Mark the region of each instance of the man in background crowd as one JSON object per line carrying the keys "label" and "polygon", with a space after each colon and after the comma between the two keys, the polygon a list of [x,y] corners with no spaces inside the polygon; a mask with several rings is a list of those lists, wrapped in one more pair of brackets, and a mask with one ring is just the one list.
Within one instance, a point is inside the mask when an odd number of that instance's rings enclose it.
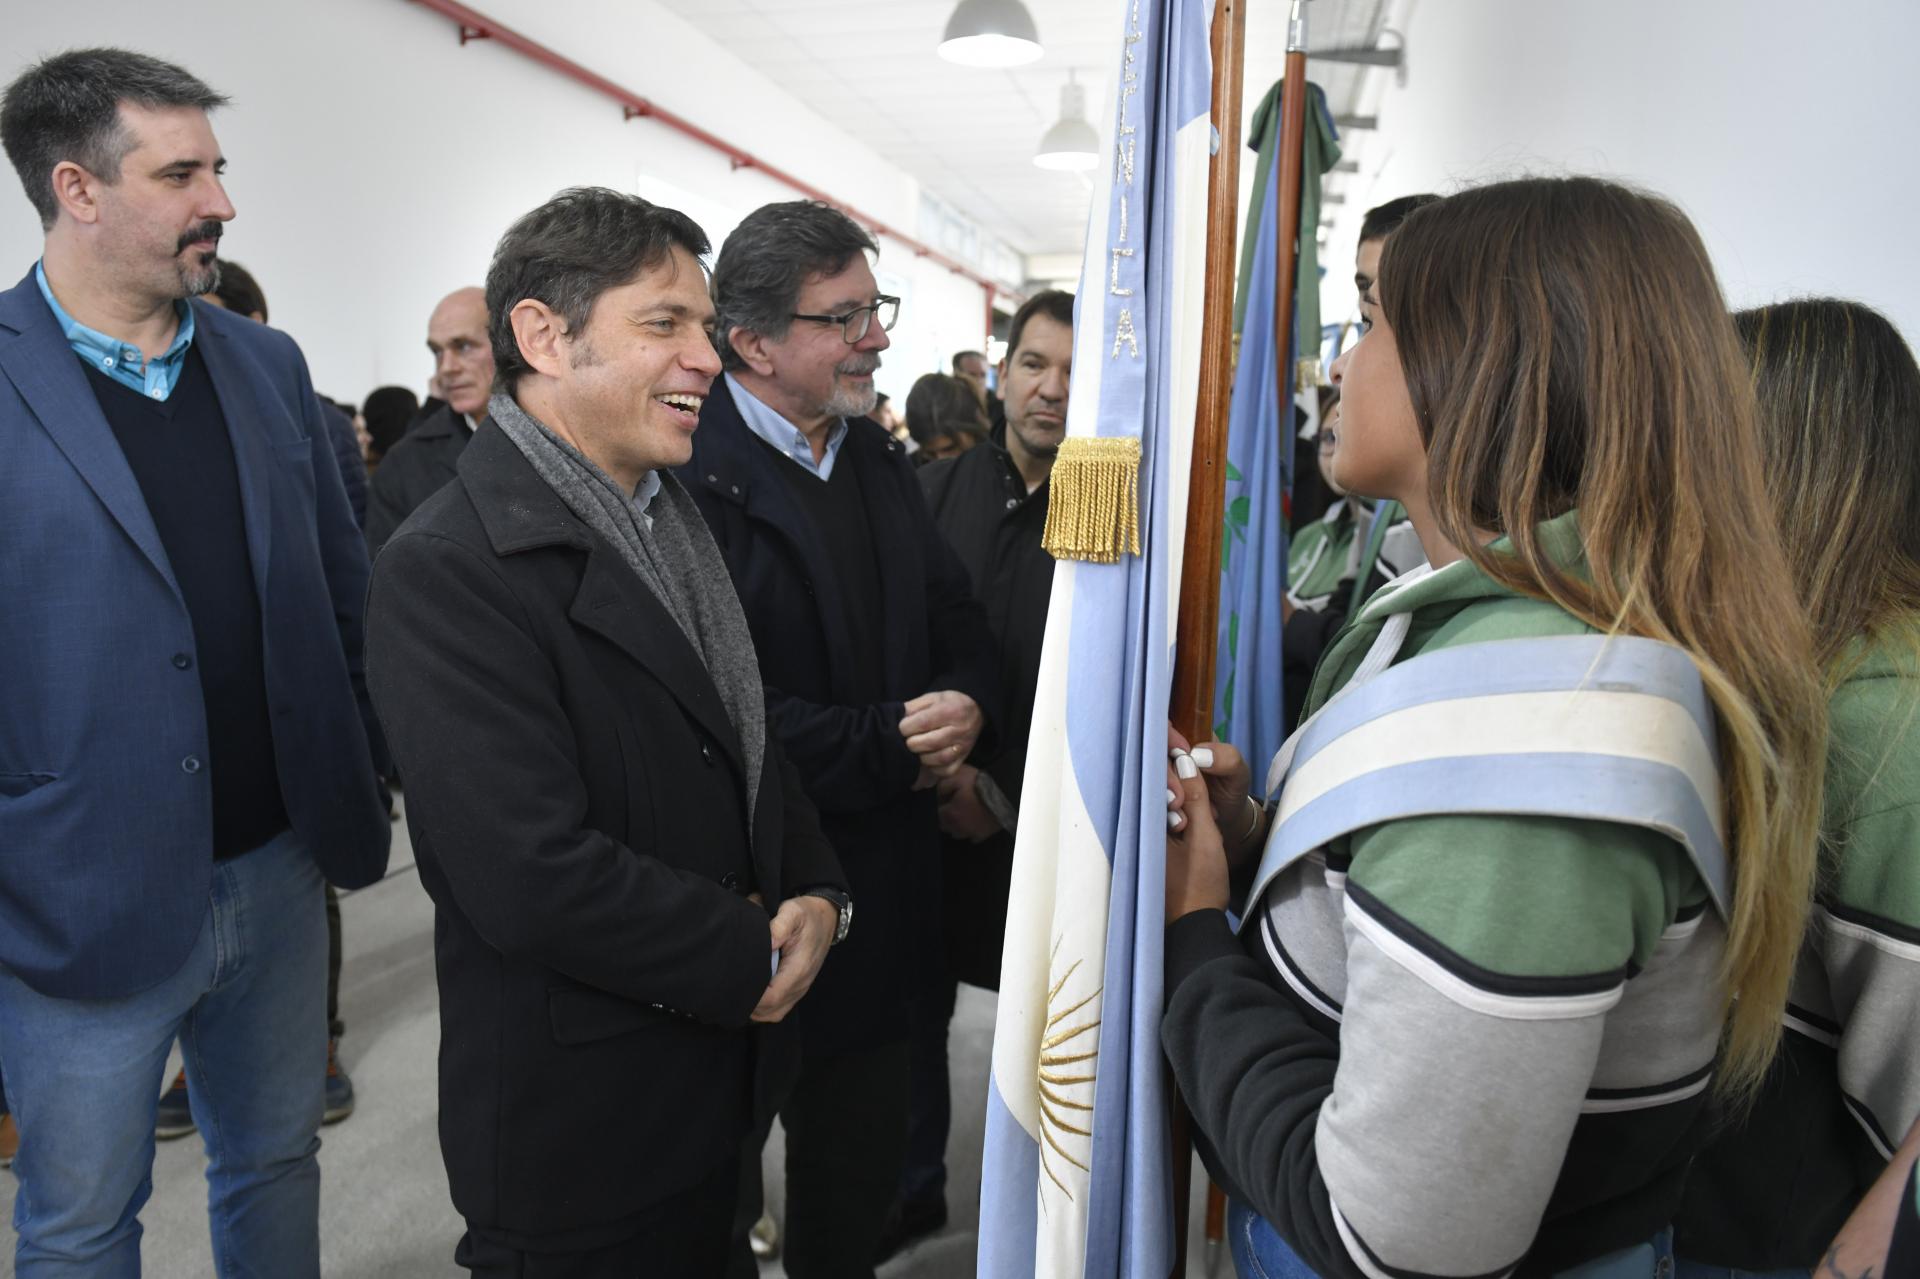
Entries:
{"label": "man in background crowd", "polygon": [[[995,703],[990,635],[960,564],[932,524],[902,447],[866,417],[899,300],[879,293],[867,255],[878,250],[868,234],[844,214],[820,203],[789,202],[759,208],[735,229],[718,255],[713,278],[717,337],[727,371],[707,397],[684,478],[712,529],[744,605],[766,688],[769,719],[798,770],[844,868],[861,923],[829,960],[804,1010],[802,1075],[782,1115],[787,1141],[787,1272],[796,1279],[868,1275],[898,1182],[907,1130],[909,1001],[919,966],[935,962],[940,924],[935,783],[965,763]],[[759,1213],[758,1147],[749,1151],[746,1223]]]}
{"label": "man in background crowd", "polygon": [[1040,543],[1047,516],[1050,470],[1065,432],[1073,349],[1073,296],[1049,289],[1031,297],[1014,316],[999,380],[1007,415],[1004,446],[991,441],[948,461],[930,463],[918,473],[935,523],[958,555],[988,616],[1006,714],[997,750],[976,749],[965,765],[938,783],[943,850],[944,965],[927,988],[917,993],[913,1015],[913,1108],[906,1166],[881,1251],[881,1260],[947,1222],[945,1149],[951,1116],[946,1042],[959,982],[997,991],[1017,820],[1054,564]]}
{"label": "man in background crowd", "polygon": [[494,380],[494,358],[488,339],[488,318],[484,291],[476,286],[453,291],[436,306],[429,319],[427,345],[435,360],[434,394],[444,402],[408,429],[400,439],[385,450],[372,478],[366,541],[375,556],[412,511],[455,476],[457,461],[485,415]]}
{"label": "man in background crowd", "polygon": [[286,335],[193,299],[215,287],[222,225],[235,215],[220,178],[225,162],[206,114],[226,100],[180,67],[119,49],[80,49],[46,59],[19,75],[0,104],[0,138],[46,230],[42,260],[0,302],[0,615],[0,668],[9,672],[6,738],[0,750],[0,1041],[9,1101],[19,1126],[16,1274],[138,1274],[142,1208],[150,1191],[157,1101],[170,1046],[179,1037],[208,1155],[208,1210],[218,1273],[316,1279],[327,940],[322,878],[355,888],[381,878],[390,839],[371,760],[371,717],[359,666],[367,555],[350,515],[302,353]]}

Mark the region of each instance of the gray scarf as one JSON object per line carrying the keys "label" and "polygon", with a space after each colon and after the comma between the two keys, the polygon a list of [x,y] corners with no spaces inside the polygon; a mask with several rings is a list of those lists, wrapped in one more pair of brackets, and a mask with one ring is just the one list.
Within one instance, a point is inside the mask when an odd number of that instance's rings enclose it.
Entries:
{"label": "gray scarf", "polygon": [[495,394],[489,403],[490,416],[560,499],[578,517],[616,549],[653,596],[667,609],[705,666],[718,691],[744,752],[750,826],[762,770],[765,733],[763,690],[751,634],[723,560],[690,495],[671,473],[659,471],[660,486],[643,516],[630,498],[602,469],[523,410],[509,395]]}

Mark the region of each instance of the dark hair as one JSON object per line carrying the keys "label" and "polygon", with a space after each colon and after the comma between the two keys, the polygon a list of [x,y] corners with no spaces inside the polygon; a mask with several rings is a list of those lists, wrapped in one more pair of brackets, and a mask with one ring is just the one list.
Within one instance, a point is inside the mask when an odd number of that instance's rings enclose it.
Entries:
{"label": "dark hair", "polygon": [[1031,296],[1015,313],[1011,322],[1006,358],[1010,363],[1017,353],[1027,322],[1036,315],[1045,315],[1071,330],[1074,323],[1074,294],[1063,290],[1048,289]]}
{"label": "dark hair", "polygon": [[1360,243],[1389,236],[1414,212],[1441,199],[1438,194],[1422,193],[1397,198],[1370,209],[1364,217],[1359,239]]}
{"label": "dark hair", "polygon": [[229,100],[177,65],[115,47],[66,51],[33,64],[10,84],[0,107],[0,140],[40,218],[43,228],[52,228],[59,210],[50,179],[56,165],[70,160],[110,185],[119,179],[121,162],[136,143],[120,116],[119,105],[126,101],[145,108],[191,107],[206,111],[225,105]]}
{"label": "dark hair", "polygon": [[961,362],[969,358],[979,358],[983,364],[987,361],[984,352],[969,349],[956,352],[951,359],[950,368],[955,375],[959,374]]}
{"label": "dark hair", "polygon": [[1823,298],[1789,301],[1735,314],[1734,323],[1753,367],[1769,491],[1797,585],[1807,606],[1822,667],[1845,672],[1849,647],[1859,635],[1898,631],[1911,648],[1920,616],[1920,368],[1902,336],[1884,316],[1857,302]]}
{"label": "dark hair", "polygon": [[809,276],[838,274],[861,252],[879,253],[875,240],[846,214],[826,204],[808,200],[768,204],[749,214],[727,238],[714,265],[711,284],[716,311],[716,346],[728,371],[745,366],[731,346],[729,335],[736,326],[777,341],[787,333],[801,289]]}
{"label": "dark hair", "polygon": [[211,292],[228,310],[243,316],[257,315],[261,322],[267,322],[268,311],[263,292],[252,274],[239,264],[230,260],[221,259],[218,280]]}
{"label": "dark hair", "polygon": [[406,387],[391,385],[378,388],[369,394],[361,411],[371,441],[370,452],[376,457],[383,455],[398,442],[419,410],[419,402],[413,391]]}
{"label": "dark hair", "polygon": [[509,392],[530,368],[519,350],[510,319],[513,308],[524,299],[538,300],[563,318],[571,337],[583,332],[596,300],[606,291],[628,284],[645,271],[666,261],[676,246],[701,259],[711,248],[704,231],[685,214],[602,186],[564,189],[549,201],[515,221],[498,244],[487,275],[485,289],[490,338],[498,385]]}
{"label": "dark hair", "polygon": [[923,447],[938,436],[963,430],[977,430],[984,434],[989,426],[979,400],[970,384],[951,374],[929,373],[917,379],[906,396],[905,419],[910,437]]}

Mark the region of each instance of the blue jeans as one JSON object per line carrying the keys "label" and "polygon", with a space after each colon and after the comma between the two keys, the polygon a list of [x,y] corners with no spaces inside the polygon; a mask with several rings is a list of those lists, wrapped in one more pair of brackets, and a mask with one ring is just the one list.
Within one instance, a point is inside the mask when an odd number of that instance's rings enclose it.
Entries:
{"label": "blue jeans", "polygon": [[131,1279],[140,1273],[138,1213],[150,1195],[156,1111],[169,1049],[177,1035],[184,1053],[192,1109],[208,1153],[208,1196],[213,1258],[221,1279],[318,1279],[318,1132],[324,1101],[327,937],[320,872],[299,839],[287,832],[248,854],[212,866],[209,910],[194,948],[180,969],[143,993],[116,999],[61,999],[44,996],[0,968],[0,1059],[6,1062],[8,1097],[24,1138],[14,1170],[19,1182],[14,1215],[19,1279]]}
{"label": "blue jeans", "polygon": [[[1227,1231],[1236,1272],[1243,1279],[1317,1279],[1316,1273],[1306,1266],[1263,1218],[1235,1200],[1229,1203]],[[1668,1279],[1675,1274],[1670,1231],[1664,1231],[1648,1243],[1629,1248],[1560,1273],[1558,1279]]]}

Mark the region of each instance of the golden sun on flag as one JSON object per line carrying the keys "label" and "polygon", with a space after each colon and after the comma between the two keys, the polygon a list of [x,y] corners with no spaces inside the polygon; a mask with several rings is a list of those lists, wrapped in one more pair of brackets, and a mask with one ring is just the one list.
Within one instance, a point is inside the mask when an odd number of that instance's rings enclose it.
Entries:
{"label": "golden sun on flag", "polygon": [[[1071,1145],[1085,1154],[1090,1146],[1095,1068],[1099,1045],[1097,1036],[1099,987],[1081,996],[1085,983],[1075,984],[1073,979],[1083,963],[1076,959],[1050,986],[1047,997],[1047,1016],[1037,1066],[1037,1090],[1041,1120],[1040,1164],[1047,1178],[1071,1202],[1074,1194],[1051,1164],[1056,1157],[1084,1173],[1090,1170],[1086,1162],[1067,1148]],[[1061,939],[1055,939],[1049,970],[1057,968]]]}

